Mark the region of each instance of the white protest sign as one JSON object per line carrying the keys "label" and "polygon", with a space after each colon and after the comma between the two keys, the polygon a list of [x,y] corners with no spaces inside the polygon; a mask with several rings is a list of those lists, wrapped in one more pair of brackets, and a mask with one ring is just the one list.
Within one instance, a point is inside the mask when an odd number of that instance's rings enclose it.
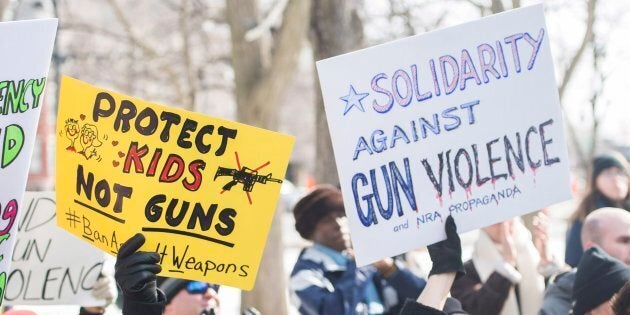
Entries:
{"label": "white protest sign", "polygon": [[17,223],[21,210],[21,203],[25,187],[34,144],[40,111],[44,100],[44,92],[57,26],[57,19],[47,19],[0,23],[0,192],[0,280],[0,305],[2,300],[10,267],[11,255],[16,233]]}
{"label": "white protest sign", "polygon": [[444,220],[451,213],[461,233],[508,219],[570,198],[568,161],[548,34],[545,25],[542,4],[507,12],[450,28],[400,40],[317,62],[319,77],[357,263],[363,265],[445,239]]}
{"label": "white protest sign", "polygon": [[27,192],[24,197],[22,205],[22,213],[18,226],[18,232],[13,253],[11,271],[8,275],[8,281],[5,294],[5,300],[7,304],[16,305],[72,305],[95,306],[104,305],[105,301],[95,299],[90,292],[109,257],[103,252],[56,226],[56,209],[55,192]]}

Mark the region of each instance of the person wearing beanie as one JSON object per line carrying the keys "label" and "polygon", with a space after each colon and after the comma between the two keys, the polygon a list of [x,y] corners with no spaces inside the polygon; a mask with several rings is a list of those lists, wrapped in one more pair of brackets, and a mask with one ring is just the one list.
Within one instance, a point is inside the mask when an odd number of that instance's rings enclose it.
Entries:
{"label": "person wearing beanie", "polygon": [[628,167],[628,162],[620,153],[614,153],[597,156],[593,161],[591,167],[591,175],[588,181],[588,187],[586,193],[572,217],[572,223],[567,235],[565,254],[565,262],[572,267],[576,267],[579,261],[583,251],[580,236],[584,218],[594,210],[605,207],[614,207],[624,209],[630,212],[630,193],[629,189],[630,181],[630,175]]}
{"label": "person wearing beanie", "polygon": [[220,301],[217,294],[218,286],[203,282],[186,280],[182,279],[158,277],[157,284],[159,289],[164,293],[166,300],[166,305],[164,315],[214,315],[219,313]]}
{"label": "person wearing beanie", "polygon": [[209,283],[171,278],[156,277],[161,270],[159,263],[159,255],[154,252],[138,251],[146,240],[141,233],[137,233],[120,247],[115,266],[115,279],[124,296],[122,311],[123,315],[211,315],[218,314],[219,308],[219,301],[217,293],[218,287]]}
{"label": "person wearing beanie", "polygon": [[461,258],[462,252],[461,243],[453,217],[449,216],[446,220],[445,225],[446,239],[431,245],[427,247],[432,262],[432,266],[427,284],[416,301],[407,299],[399,315],[430,315],[467,314],[463,309],[460,303],[456,299],[447,298],[453,283],[456,278],[465,275],[465,269]]}
{"label": "person wearing beanie", "polygon": [[289,287],[292,301],[302,314],[397,314],[405,300],[417,298],[425,284],[424,280],[416,276],[400,263],[391,259],[386,259],[365,267],[357,268],[350,245],[342,195],[339,189],[329,185],[318,186],[294,206],[295,227],[298,233],[305,239],[313,242],[313,245],[306,248],[301,252],[291,274]]}
{"label": "person wearing beanie", "polygon": [[[582,229],[581,238],[585,251],[596,246],[611,256],[630,266],[630,212],[622,209],[614,208],[603,208],[594,211],[588,215],[584,221],[584,225]],[[542,307],[538,315],[565,315],[569,313],[571,309],[573,287],[576,278],[577,268],[573,270],[556,275],[554,279],[550,281],[545,293]]]}
{"label": "person wearing beanie", "polygon": [[[472,315],[537,315],[541,306],[545,288],[545,277],[550,276],[545,273],[553,259],[546,254],[547,233],[547,224],[536,225],[533,237],[518,217],[507,220],[482,228],[475,242],[471,259],[464,263],[466,275],[461,277],[454,282],[451,291],[452,296],[460,301],[464,309]],[[540,211],[535,218],[539,223],[547,219],[544,213]]]}
{"label": "person wearing beanie", "polygon": [[624,263],[607,254],[598,247],[593,247],[586,251],[580,261],[577,270],[572,296],[574,301],[573,308],[573,315],[598,314],[612,314],[612,306],[610,302],[614,295],[622,289],[630,280],[630,268]]}

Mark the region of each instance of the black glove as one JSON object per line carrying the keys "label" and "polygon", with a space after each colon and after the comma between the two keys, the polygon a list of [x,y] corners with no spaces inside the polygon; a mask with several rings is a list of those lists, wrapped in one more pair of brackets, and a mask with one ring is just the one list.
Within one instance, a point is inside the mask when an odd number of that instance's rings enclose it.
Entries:
{"label": "black glove", "polygon": [[433,265],[429,275],[456,272],[458,277],[465,274],[463,263],[461,258],[462,252],[460,239],[457,233],[457,228],[454,219],[449,215],[446,220],[445,228],[447,239],[428,246],[429,254]]}
{"label": "black glove", "polygon": [[160,259],[159,255],[154,252],[150,252],[136,251],[145,243],[145,238],[141,233],[137,233],[120,247],[115,266],[115,278],[118,285],[125,296],[139,302],[152,303],[157,303],[157,291],[156,274],[161,271],[161,266],[157,264]]}

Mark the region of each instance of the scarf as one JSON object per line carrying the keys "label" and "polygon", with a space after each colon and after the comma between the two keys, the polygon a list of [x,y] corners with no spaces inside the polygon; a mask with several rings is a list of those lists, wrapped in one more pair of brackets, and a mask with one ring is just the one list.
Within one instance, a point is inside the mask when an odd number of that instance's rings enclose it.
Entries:
{"label": "scarf", "polygon": [[[544,278],[538,274],[537,267],[540,259],[537,251],[532,242],[531,234],[519,220],[515,220],[514,225],[514,240],[517,252],[516,263],[516,268],[523,276],[521,282],[518,284],[521,310],[521,315],[537,315],[542,302],[544,291]],[[474,246],[472,261],[482,282],[485,283],[489,277],[495,270],[496,265],[504,261],[499,248],[499,245],[495,244],[482,229]],[[519,314],[518,304],[514,287],[512,287],[500,315],[515,315]]]}

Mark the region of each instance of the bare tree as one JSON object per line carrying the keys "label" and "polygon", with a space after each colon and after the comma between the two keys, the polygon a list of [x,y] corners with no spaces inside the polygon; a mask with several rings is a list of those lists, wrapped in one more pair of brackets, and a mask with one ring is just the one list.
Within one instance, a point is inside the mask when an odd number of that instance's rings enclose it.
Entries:
{"label": "bare tree", "polygon": [[[558,85],[558,89],[561,105],[565,114],[567,109],[564,103],[567,88],[574,78],[574,74],[589,46],[593,44],[594,38],[594,27],[596,19],[596,10],[597,0],[584,0],[586,13],[585,30],[579,45],[575,52],[567,59],[566,66],[562,72],[562,76]],[[584,172],[588,169],[589,163],[594,154],[595,144],[591,143],[588,148],[583,149],[575,126],[567,119],[565,119],[568,136],[574,155],[577,159],[578,163],[578,168]],[[477,8],[482,16],[486,15],[490,13],[494,14],[504,11],[506,8],[502,0],[491,0],[485,3],[480,0],[464,0],[468,3]],[[518,0],[511,0],[512,8],[520,7],[522,1]],[[591,136],[592,141],[596,140],[597,131],[593,128]],[[599,92],[595,92],[594,99],[597,100],[597,96]],[[593,100],[591,100],[591,105],[596,106]],[[593,107],[593,113],[598,111]],[[598,121],[594,120],[595,126]]]}
{"label": "bare tree", "polygon": [[[606,110],[610,106],[610,102],[605,101],[602,97],[604,93],[609,74],[604,70],[602,64],[606,57],[606,44],[600,41],[597,35],[593,33],[592,45],[591,49],[592,55],[592,67],[594,72],[593,79],[593,90],[589,102],[589,108],[591,112],[591,122],[592,126],[589,141],[584,151],[587,164],[594,156],[596,151],[599,138],[599,129]],[[588,164],[583,167],[585,170]]]}
{"label": "bare tree", "polygon": [[[207,0],[151,1],[109,0],[91,3],[78,0],[55,0],[60,19],[59,30],[68,40],[61,42],[60,56],[63,63],[63,71],[71,75],[80,73],[82,79],[99,85],[110,86],[124,93],[136,95],[150,95],[152,100],[190,110],[206,110],[210,108],[207,95],[212,91],[221,90],[231,93],[232,82],[224,73],[230,73],[229,47],[225,44],[229,37],[229,29],[225,21],[223,4]],[[153,14],[146,15],[147,10]]]}
{"label": "bare tree", "polygon": [[[230,26],[232,47],[232,60],[235,82],[235,94],[237,102],[237,115],[240,122],[271,129],[277,128],[278,120],[278,103],[296,68],[298,54],[301,50],[308,26],[310,1],[304,0],[280,0],[270,12],[268,18],[261,21],[257,0],[226,0],[228,22]],[[286,286],[284,274],[281,211],[276,211],[265,249],[254,289],[250,292],[244,292],[242,296],[242,307],[254,306],[264,314],[286,314]],[[272,30],[276,32],[273,47],[267,44],[273,34]],[[283,22],[279,25],[278,18]]]}
{"label": "bare tree", "polygon": [[0,21],[2,21],[5,13],[10,4],[10,0],[0,0]]}
{"label": "bare tree", "polygon": [[[588,46],[593,44],[594,38],[594,27],[596,19],[596,10],[597,0],[587,0],[586,5],[586,9],[587,17],[585,22],[586,26],[580,45],[573,55],[569,60],[568,64],[565,69],[558,88],[561,105],[566,114],[566,107],[564,103],[566,88],[573,79],[573,75],[581,60]],[[593,155],[595,151],[585,152],[581,147],[580,140],[575,127],[568,119],[565,119],[569,139],[572,145],[574,154],[577,158],[579,169],[586,173]],[[593,129],[593,141],[595,141],[595,129]],[[595,108],[593,112],[595,115]]]}
{"label": "bare tree", "polygon": [[[359,0],[318,0],[313,2],[311,10],[311,25],[310,38],[314,54],[315,61],[341,54],[359,48],[363,41],[363,24],[359,15]],[[317,182],[324,183],[339,184],[336,166],[327,122],[318,78],[316,74],[314,79],[316,100],[316,157],[315,174]]]}

